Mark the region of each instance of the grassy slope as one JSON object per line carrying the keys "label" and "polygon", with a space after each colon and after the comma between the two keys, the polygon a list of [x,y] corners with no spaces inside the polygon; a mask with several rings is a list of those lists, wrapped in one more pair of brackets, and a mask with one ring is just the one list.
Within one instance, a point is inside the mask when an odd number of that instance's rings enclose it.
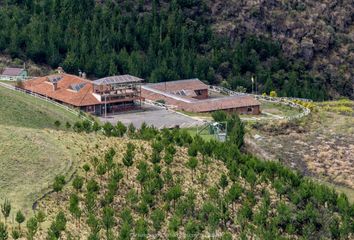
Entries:
{"label": "grassy slope", "polygon": [[1,144],[0,153],[0,194],[1,198],[8,198],[12,203],[14,210],[23,209],[29,213],[34,201],[39,198],[44,191],[51,185],[56,174],[66,174],[72,171],[73,167],[73,160],[78,152],[68,147],[73,143],[67,138],[65,142],[59,139],[62,133],[57,131],[40,130],[25,128],[6,126],[0,125],[0,140]]}
{"label": "grassy slope", "polygon": [[287,106],[283,104],[261,101],[261,111],[264,113],[268,113],[279,116],[284,117],[282,116],[288,117],[293,116],[299,114],[299,109],[296,109],[289,106]]}
{"label": "grassy slope", "polygon": [[64,128],[65,123],[68,122],[72,123],[80,119],[71,113],[61,108],[54,105],[19,92],[12,91],[2,87],[0,87],[0,124],[33,128],[55,128],[54,121],[59,120],[62,124],[62,128]]}
{"label": "grassy slope", "polygon": [[[353,138],[354,132],[354,119],[352,113],[342,114],[331,111],[331,108],[325,108],[324,106],[332,106],[343,105],[339,102],[332,102],[328,103],[317,103],[318,106],[309,118],[300,121],[301,129],[300,133],[296,128],[288,128],[283,130],[278,133],[269,129],[274,129],[275,124],[271,123],[261,129],[252,129],[250,135],[254,136],[258,135],[262,137],[256,141],[253,137],[248,139],[258,146],[265,154],[277,159],[292,167],[297,169],[306,174],[314,177],[332,186],[335,186],[338,191],[346,193],[351,201],[354,202],[354,179],[353,174],[354,154],[353,150],[354,144]],[[348,105],[354,108],[354,101]],[[274,125],[272,128],[268,126]]]}
{"label": "grassy slope", "polygon": [[[61,173],[69,173],[72,169],[72,163],[80,149],[73,149],[74,143],[70,138],[71,134],[63,134],[63,132],[42,129],[45,128],[54,128],[54,122],[59,119],[63,124],[67,121],[71,123],[80,119],[71,113],[53,105],[24,94],[16,92],[0,87],[0,185],[0,202],[5,198],[10,199],[15,210],[22,209],[29,213],[33,203],[48,187],[52,182],[55,175]],[[66,137],[65,141],[60,139]]]}

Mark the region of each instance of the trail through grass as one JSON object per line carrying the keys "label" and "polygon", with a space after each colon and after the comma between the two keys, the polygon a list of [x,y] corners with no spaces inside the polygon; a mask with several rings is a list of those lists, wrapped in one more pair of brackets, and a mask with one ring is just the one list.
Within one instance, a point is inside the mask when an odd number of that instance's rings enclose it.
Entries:
{"label": "trail through grass", "polygon": [[30,213],[33,202],[41,196],[51,185],[56,174],[67,174],[73,171],[73,166],[77,151],[72,148],[74,141],[70,143],[70,139],[60,139],[62,132],[57,131],[41,130],[0,125],[0,141],[1,145],[0,150],[0,199],[1,203],[6,197],[10,200],[13,206],[14,210],[24,209],[26,213]]}

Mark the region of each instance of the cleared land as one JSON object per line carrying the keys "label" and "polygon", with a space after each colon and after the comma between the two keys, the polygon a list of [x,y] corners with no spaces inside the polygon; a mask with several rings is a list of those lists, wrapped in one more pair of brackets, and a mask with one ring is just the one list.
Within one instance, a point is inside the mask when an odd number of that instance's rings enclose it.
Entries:
{"label": "cleared land", "polygon": [[15,210],[22,209],[26,212],[31,212],[31,207],[34,201],[41,196],[52,183],[55,175],[60,174],[69,175],[73,170],[73,163],[78,154],[81,150],[75,147],[76,141],[70,137],[72,133],[50,130],[50,128],[56,128],[54,123],[57,119],[63,124],[60,128],[65,129],[64,123],[68,122],[72,124],[80,118],[56,106],[21,93],[16,92],[0,87],[0,185],[0,201],[7,197],[11,202]]}
{"label": "cleared land", "polygon": [[281,117],[290,117],[298,114],[302,111],[299,109],[293,108],[284,104],[269,102],[264,101],[260,101],[261,103],[261,110],[263,114],[270,114],[275,115]]}
{"label": "cleared land", "polygon": [[73,162],[76,156],[76,151],[69,146],[75,142],[67,138],[65,140],[60,137],[62,133],[55,131],[38,130],[34,129],[16,127],[12,127],[0,125],[0,140],[1,144],[0,153],[0,199],[8,198],[11,202],[15,210],[24,209],[26,213],[30,213],[32,205],[51,185],[56,174],[61,174],[66,175],[73,171]]}
{"label": "cleared land", "polygon": [[[305,174],[319,179],[323,181],[333,183],[337,185],[339,190],[346,192],[354,202],[354,119],[353,113],[347,109],[354,108],[354,103],[349,104],[349,108],[343,108],[343,104],[332,102],[318,104],[311,116],[299,122],[293,123],[284,122],[276,123],[270,123],[262,125],[258,124],[254,125],[247,140],[250,151],[256,151],[263,157],[270,159],[277,159],[289,166],[300,171]],[[348,112],[338,112],[337,109],[343,109]]]}

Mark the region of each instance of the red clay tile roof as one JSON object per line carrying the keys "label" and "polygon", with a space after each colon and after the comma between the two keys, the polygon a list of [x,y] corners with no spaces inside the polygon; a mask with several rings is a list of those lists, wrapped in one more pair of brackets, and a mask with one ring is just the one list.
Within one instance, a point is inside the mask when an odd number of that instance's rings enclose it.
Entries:
{"label": "red clay tile roof", "polygon": [[174,93],[175,92],[184,90],[187,91],[193,91],[197,90],[208,89],[208,85],[207,85],[198,79],[189,79],[187,80],[182,80],[166,82],[161,83],[149,84],[148,86],[155,89],[162,91],[170,92]]}
{"label": "red clay tile roof", "polygon": [[22,68],[5,68],[3,72],[2,71],[2,75],[9,76],[19,76],[24,69]]}
{"label": "red clay tile roof", "polygon": [[[51,98],[77,107],[82,106],[87,106],[91,105],[100,104],[99,100],[93,96],[93,85],[91,81],[81,78],[77,76],[66,74],[62,74],[58,75],[54,75],[43,77],[38,78],[24,82],[24,88],[26,89]],[[58,81],[57,90],[54,91],[53,84],[48,81],[48,78],[53,78],[59,76],[63,77]],[[72,90],[71,86],[74,84],[83,84],[86,83],[79,91]]]}
{"label": "red clay tile roof", "polygon": [[259,106],[260,104],[256,99],[250,96],[232,96],[228,97],[218,98],[204,100],[200,100],[187,104],[186,105],[185,109],[186,111],[195,112],[207,112],[219,110],[235,109],[236,108],[246,107]]}

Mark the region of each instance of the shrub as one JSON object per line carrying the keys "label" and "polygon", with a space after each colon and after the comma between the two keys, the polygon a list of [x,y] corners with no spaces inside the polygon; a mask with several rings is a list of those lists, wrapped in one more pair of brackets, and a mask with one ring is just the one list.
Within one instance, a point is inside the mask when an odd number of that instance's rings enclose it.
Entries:
{"label": "shrub", "polygon": [[92,124],[89,120],[86,120],[82,121],[82,127],[84,131],[88,133],[92,131]]}
{"label": "shrub", "polygon": [[62,123],[58,120],[57,119],[54,123],[54,125],[57,127],[55,128],[59,128],[61,124]]}
{"label": "shrub", "polygon": [[118,121],[115,128],[115,133],[114,135],[119,137],[123,137],[127,130],[127,128],[122,122]]}
{"label": "shrub", "polygon": [[81,121],[76,121],[78,122],[75,122],[73,127],[74,131],[79,133],[83,131],[83,126]]}
{"label": "shrub", "polygon": [[277,91],[271,91],[270,93],[270,97],[277,97],[278,96],[276,92]]}

